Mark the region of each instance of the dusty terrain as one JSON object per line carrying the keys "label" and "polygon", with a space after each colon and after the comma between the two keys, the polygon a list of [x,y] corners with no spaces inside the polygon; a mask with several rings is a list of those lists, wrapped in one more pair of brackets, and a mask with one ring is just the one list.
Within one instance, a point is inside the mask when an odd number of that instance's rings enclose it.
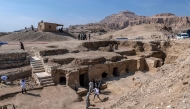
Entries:
{"label": "dusty terrain", "polygon": [[159,30],[159,29],[156,25],[152,24],[143,24],[141,25],[128,27],[124,29],[112,32],[107,33],[107,34],[97,36],[94,38],[101,39],[108,39],[112,38],[110,39],[123,38],[131,38],[141,36],[146,39],[151,38],[152,35],[161,36],[161,38],[165,38],[165,34],[169,34],[169,32],[164,32]]}
{"label": "dusty terrain", "polygon": [[71,34],[65,33],[59,33],[43,32],[38,32],[31,31],[27,32],[15,32],[11,34],[5,35],[0,37],[0,41],[9,41],[7,42],[14,41],[66,41],[74,39],[73,36],[69,35]]}
{"label": "dusty terrain", "polygon": [[[94,94],[90,95],[91,104],[93,104],[92,109],[98,109],[102,108],[111,109],[139,109],[143,108],[148,109],[162,109],[171,108],[175,109],[190,108],[189,101],[189,76],[189,62],[190,58],[189,53],[189,40],[182,40],[178,41],[171,41],[174,42],[170,44],[169,47],[165,48],[166,55],[175,55],[180,57],[165,64],[161,67],[156,70],[159,71],[155,73],[149,72],[144,72],[138,71],[133,74],[124,75],[124,76],[110,78],[105,80],[109,87],[101,92],[100,97],[104,102],[97,101],[99,100],[92,101],[93,95]],[[17,93],[12,95],[8,95],[4,97],[1,96],[1,100],[0,105],[13,104],[16,106],[16,109],[29,109],[36,108],[53,109],[51,108],[60,109],[72,109],[85,108],[85,96],[79,97],[73,90],[68,87],[58,85],[41,89],[28,91],[28,93],[26,94]],[[35,46],[41,46],[42,48],[51,45],[55,45],[68,47],[72,47],[76,48],[80,46],[81,41],[66,41],[65,43],[61,42],[56,42],[44,44],[34,44],[38,42],[34,42],[33,44],[24,44],[28,51],[30,47]],[[2,86],[1,89],[1,94],[6,95],[6,94],[20,91],[20,86],[18,85],[18,81],[12,82],[16,85],[6,87]],[[19,49],[19,45],[15,46],[16,45],[5,45],[0,48],[3,50]]]}
{"label": "dusty terrain", "polygon": [[[103,101],[98,101],[97,97],[93,102],[93,92],[90,96],[90,101],[92,105],[89,109],[189,109],[190,107],[189,91],[190,83],[190,70],[189,66],[190,60],[190,43],[188,39],[186,40],[173,40],[164,42],[162,48],[159,48],[165,55],[164,65],[160,67],[156,68],[156,72],[146,71],[142,71],[130,72],[124,75],[116,77],[107,78],[103,81],[107,84],[107,88],[101,91],[100,97]],[[52,86],[43,88],[37,85],[32,77],[27,78],[27,87],[28,93],[24,94],[21,93],[19,84],[20,78],[11,82],[9,85],[0,85],[0,106],[12,104],[18,109],[84,109],[86,105],[86,95],[79,96],[74,90],[67,86],[63,85]],[[162,43],[164,39],[160,41],[153,39],[149,39],[151,35],[158,35],[163,37],[167,32],[161,31],[154,23],[166,23],[172,26],[177,25],[178,27],[182,26],[189,27],[189,20],[182,17],[179,18],[172,14],[161,14],[150,17],[146,17],[138,16],[133,13],[128,11],[124,11],[117,14],[112,15],[101,21],[102,25],[100,24],[97,29],[106,29],[110,32],[109,28],[124,28],[124,29],[107,33],[103,35],[96,35],[100,33],[95,31],[96,36],[92,37],[92,41],[99,40],[107,40],[111,38],[113,40],[118,37],[129,38],[139,36],[143,36],[145,39],[140,41],[154,44]],[[20,49],[19,41],[22,41],[28,54],[32,56],[34,55],[31,50],[32,47],[38,47],[39,49],[52,50],[62,48],[68,49],[68,54],[61,56],[47,56],[55,59],[68,58],[82,58],[84,59],[100,57],[109,57],[119,55],[108,52],[98,51],[91,51],[90,48],[82,46],[82,42],[90,42],[88,41],[79,41],[74,38],[70,34],[64,33],[36,32],[18,32],[0,37],[0,41],[7,41],[9,44],[1,46],[0,50],[4,51],[8,51],[16,49]],[[25,67],[2,70],[1,69],[0,74],[16,70],[21,71],[25,69],[29,69],[30,65]],[[148,52],[141,52],[142,53],[136,55],[144,55]],[[121,49],[117,51],[127,50],[123,48],[120,44]],[[93,25],[86,25],[93,29]],[[125,56],[129,59],[135,57]],[[91,45],[95,47],[95,42]],[[65,64],[61,66],[68,67]],[[172,20],[172,24],[168,23]],[[130,45],[127,47],[134,46],[135,45]],[[108,22],[108,25],[103,23]],[[79,25],[78,28],[82,29]]]}
{"label": "dusty terrain", "polygon": [[[165,26],[169,26],[172,28],[173,32],[178,32],[180,31],[189,29],[190,25],[190,17],[188,16],[176,16],[175,14],[169,13],[162,13],[150,16],[141,16],[137,15],[133,12],[126,10],[127,11],[122,11],[116,14],[113,14],[106,17],[104,19],[97,23],[91,23],[84,25],[74,25],[69,27],[69,30],[74,31],[81,31],[81,28],[83,28],[83,31],[88,31],[94,33],[92,32],[97,31],[101,34],[103,34],[106,32],[109,32],[126,28],[127,27],[142,25],[147,24],[151,24],[156,25],[160,27]],[[105,32],[101,32],[99,31],[105,31]]]}

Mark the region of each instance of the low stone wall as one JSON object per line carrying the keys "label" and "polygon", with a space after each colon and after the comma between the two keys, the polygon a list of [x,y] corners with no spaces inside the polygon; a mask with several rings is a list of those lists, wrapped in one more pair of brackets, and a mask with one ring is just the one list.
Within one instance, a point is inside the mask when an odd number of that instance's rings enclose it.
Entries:
{"label": "low stone wall", "polygon": [[64,49],[56,48],[52,48],[42,49],[33,47],[31,50],[32,50],[36,57],[37,56],[48,56],[57,55],[64,54],[70,52],[68,50],[63,48]]}
{"label": "low stone wall", "polygon": [[98,50],[99,47],[107,47],[108,45],[118,43],[115,41],[92,41],[90,42],[86,42],[82,43],[82,46],[92,50]]}
{"label": "low stone wall", "polygon": [[32,75],[32,70],[30,66],[28,66],[24,67],[17,68],[6,70],[2,70],[0,74],[0,77],[4,75],[7,75],[9,77],[9,81],[13,81],[17,79],[21,79],[23,77],[28,77]]}
{"label": "low stone wall", "polygon": [[125,50],[115,51],[117,53],[121,55],[125,55],[130,56],[136,55],[135,49],[129,49]]}
{"label": "low stone wall", "polygon": [[149,43],[145,43],[143,46],[145,51],[157,51],[158,49],[157,45],[155,44]]}
{"label": "low stone wall", "polygon": [[23,50],[13,50],[9,51],[0,51],[0,69],[13,68],[25,66],[31,64],[29,63],[30,61],[30,57],[29,57],[27,52]]}

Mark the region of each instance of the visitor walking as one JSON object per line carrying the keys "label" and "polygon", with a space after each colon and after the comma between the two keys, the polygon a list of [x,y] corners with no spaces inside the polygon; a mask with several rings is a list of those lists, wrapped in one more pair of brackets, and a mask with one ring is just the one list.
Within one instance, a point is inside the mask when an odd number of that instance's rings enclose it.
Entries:
{"label": "visitor walking", "polygon": [[90,82],[89,83],[89,92],[91,93],[93,90],[94,85],[92,81]]}
{"label": "visitor walking", "polygon": [[7,84],[7,80],[10,78],[7,76],[1,76],[2,83]]}
{"label": "visitor walking", "polygon": [[88,109],[90,105],[90,99],[89,98],[90,92],[88,92],[86,96],[86,109]]}
{"label": "visitor walking", "polygon": [[96,88],[94,88],[93,92],[94,90],[94,98],[93,100],[94,102],[96,95],[100,101],[102,101],[99,96],[99,90],[96,86]]}
{"label": "visitor walking", "polygon": [[22,92],[23,94],[24,92],[27,93],[26,90],[26,80],[24,78],[20,81]]}
{"label": "visitor walking", "polygon": [[23,43],[21,41],[20,43],[21,49],[25,50],[24,47]]}

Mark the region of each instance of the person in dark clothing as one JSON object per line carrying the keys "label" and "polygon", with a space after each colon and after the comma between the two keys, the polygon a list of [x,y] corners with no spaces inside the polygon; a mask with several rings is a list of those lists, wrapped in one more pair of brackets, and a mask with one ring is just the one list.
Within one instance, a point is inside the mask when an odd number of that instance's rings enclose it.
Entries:
{"label": "person in dark clothing", "polygon": [[84,39],[87,40],[86,33],[84,35]]}
{"label": "person in dark clothing", "polygon": [[95,87],[98,88],[98,81],[95,81]]}
{"label": "person in dark clothing", "polygon": [[95,80],[93,79],[92,80],[94,89],[95,87]]}
{"label": "person in dark clothing", "polygon": [[20,43],[21,49],[25,50],[24,47],[23,43],[21,41]]}
{"label": "person in dark clothing", "polygon": [[80,40],[80,34],[78,34],[78,40]]}
{"label": "person in dark clothing", "polygon": [[101,93],[100,89],[102,84],[102,83],[99,79],[98,84],[99,93]]}
{"label": "person in dark clothing", "polygon": [[89,40],[90,42],[90,37],[91,37],[89,33]]}

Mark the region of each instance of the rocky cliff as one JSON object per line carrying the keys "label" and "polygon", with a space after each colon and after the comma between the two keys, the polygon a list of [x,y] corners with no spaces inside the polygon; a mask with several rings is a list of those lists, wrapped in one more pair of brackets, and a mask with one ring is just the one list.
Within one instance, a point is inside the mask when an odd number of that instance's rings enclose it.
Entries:
{"label": "rocky cliff", "polygon": [[107,17],[98,23],[101,24],[106,25],[106,27],[110,28],[114,28],[121,29],[130,26],[138,25],[143,24],[153,24],[164,25],[171,26],[173,28],[177,29],[182,28],[186,28],[190,27],[190,15],[188,18],[187,16],[183,17],[176,16],[175,14],[169,13],[165,13],[157,14],[153,16],[150,17],[146,16],[139,16],[132,12],[128,11],[123,11],[116,14],[114,14]]}

